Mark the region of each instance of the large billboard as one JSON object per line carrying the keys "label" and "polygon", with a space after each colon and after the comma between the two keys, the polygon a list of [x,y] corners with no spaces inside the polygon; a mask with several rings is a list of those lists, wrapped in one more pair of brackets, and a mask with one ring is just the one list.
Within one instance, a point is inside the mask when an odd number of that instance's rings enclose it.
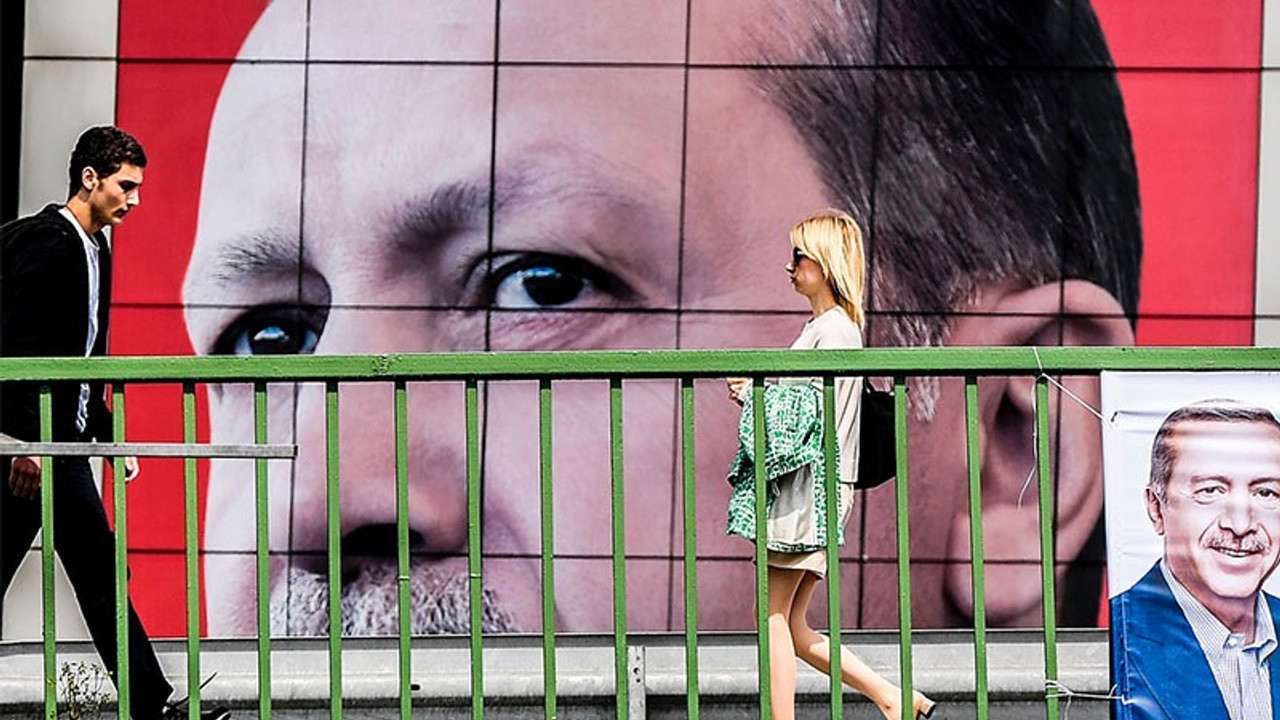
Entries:
{"label": "large billboard", "polygon": [[[150,157],[142,206],[118,232],[112,344],[114,354],[348,353],[550,349],[787,347],[808,313],[786,280],[787,230],[808,213],[831,205],[849,210],[867,230],[871,269],[869,345],[1254,344],[1264,3],[1203,0],[869,1],[654,0],[581,4],[544,0],[346,3],[335,0],[121,1],[114,8],[119,37],[110,51],[116,122],[139,137]],[[678,389],[672,382],[629,382],[625,390],[628,613],[632,629],[676,629],[684,623]],[[537,385],[494,382],[482,393],[484,573],[491,630],[539,630]],[[971,624],[962,382],[954,378],[920,382],[911,410],[913,619],[924,628]],[[555,532],[558,628],[573,632],[610,628],[608,387],[583,382],[555,388]],[[271,463],[272,631],[299,635],[326,631],[324,386],[304,384],[270,388],[270,440],[299,446],[296,463]],[[418,383],[408,388],[416,630],[456,631],[465,560],[465,448],[462,385]],[[392,389],[348,384],[340,392],[344,589],[348,633],[388,632],[394,625]],[[1037,504],[1022,490],[1034,460],[1029,378],[982,381],[984,515],[993,626],[1035,625],[1041,616]],[[1059,619],[1070,626],[1104,621],[1101,431],[1093,414],[1054,397]],[[699,624],[708,630],[750,627],[751,546],[723,534],[736,410],[718,381],[697,386]],[[203,593],[209,635],[241,635],[256,631],[252,463],[226,460],[200,466]],[[153,459],[129,490],[134,599],[156,635],[185,633],[181,463]],[[848,627],[893,627],[898,619],[893,493],[889,486],[861,495],[847,531],[841,598]],[[201,438],[230,444],[253,441],[252,389],[230,385],[201,388]],[[129,395],[129,440],[180,440],[179,389],[134,388]],[[24,167],[65,164],[64,139],[25,151]],[[39,53],[29,58],[28,86],[64,70]],[[1065,386],[1096,406],[1097,378],[1063,378]]]}

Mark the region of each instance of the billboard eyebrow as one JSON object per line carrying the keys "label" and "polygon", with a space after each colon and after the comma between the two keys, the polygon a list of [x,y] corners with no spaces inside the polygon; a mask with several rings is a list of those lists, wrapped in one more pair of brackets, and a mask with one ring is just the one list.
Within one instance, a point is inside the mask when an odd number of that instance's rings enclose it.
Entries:
{"label": "billboard eyebrow", "polygon": [[440,238],[467,227],[484,223],[487,219],[489,198],[487,189],[478,183],[464,181],[447,183],[436,188],[424,198],[418,199],[404,207],[395,221],[396,236],[404,242],[412,238]]}
{"label": "billboard eyebrow", "polygon": [[218,251],[210,275],[219,286],[241,285],[259,278],[284,272],[297,273],[300,260],[300,249],[294,235],[277,231],[268,231],[234,237]]}
{"label": "billboard eyebrow", "polygon": [[[565,158],[562,153],[547,153],[514,161],[494,175],[493,182],[493,214],[496,219],[524,206],[534,206],[551,200],[596,195],[632,202],[645,191],[628,187],[619,182],[616,170],[604,170],[613,164],[591,153],[578,150],[572,158]],[[391,219],[393,236],[403,249],[418,249],[425,243],[439,242],[462,230],[487,228],[490,211],[490,197],[488,177],[443,182],[428,193],[414,197],[399,206]]]}

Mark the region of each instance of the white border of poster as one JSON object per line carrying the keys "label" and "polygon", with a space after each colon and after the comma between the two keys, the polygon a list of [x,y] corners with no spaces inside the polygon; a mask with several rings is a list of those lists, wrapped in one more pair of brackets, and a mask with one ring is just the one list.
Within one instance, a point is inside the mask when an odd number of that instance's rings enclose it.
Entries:
{"label": "white border of poster", "polygon": [[[1175,409],[1201,400],[1223,398],[1239,400],[1270,409],[1280,417],[1280,373],[1147,373],[1103,372],[1101,378],[1102,413],[1107,422],[1103,433],[1105,512],[1107,539],[1108,593],[1111,598],[1133,586],[1163,554],[1163,545],[1147,516],[1143,493],[1149,476],[1152,442],[1161,422]],[[1280,596],[1280,572],[1276,572],[1264,586],[1266,591]]]}

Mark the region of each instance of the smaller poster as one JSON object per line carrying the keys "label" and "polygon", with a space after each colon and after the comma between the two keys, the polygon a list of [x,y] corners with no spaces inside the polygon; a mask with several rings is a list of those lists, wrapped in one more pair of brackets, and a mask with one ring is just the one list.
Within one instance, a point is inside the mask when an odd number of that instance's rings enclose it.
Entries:
{"label": "smaller poster", "polygon": [[1102,408],[1107,425],[1103,442],[1108,546],[1112,676],[1115,716],[1119,720],[1175,719],[1230,720],[1271,718],[1280,704],[1280,668],[1272,670],[1277,644],[1276,618],[1280,613],[1280,579],[1274,575],[1280,556],[1280,373],[1103,373]]}

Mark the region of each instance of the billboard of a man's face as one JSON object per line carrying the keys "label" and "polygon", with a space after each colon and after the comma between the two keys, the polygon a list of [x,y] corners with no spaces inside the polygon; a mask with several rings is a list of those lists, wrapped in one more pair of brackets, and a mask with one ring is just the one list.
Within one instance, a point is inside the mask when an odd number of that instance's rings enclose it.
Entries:
{"label": "billboard of a man's face", "polygon": [[[760,2],[755,15],[730,6],[701,8],[693,54],[733,66],[679,66],[681,50],[633,19],[631,6],[609,5],[589,21],[504,5],[501,32],[527,64],[491,66],[493,14],[444,12],[409,1],[371,13],[342,2],[312,2],[311,55],[333,62],[236,65],[221,90],[210,133],[197,237],[183,292],[194,350],[210,354],[421,352],[540,349],[786,346],[804,317],[786,282],[787,228],[813,208],[860,202],[876,191],[838,178],[849,147],[815,147],[824,131],[802,125],[796,87],[823,88],[835,72],[855,103],[865,70],[820,68],[791,72],[751,64],[795,62],[816,42],[802,21],[819,10]],[[495,383],[484,394],[484,553],[490,629],[535,630],[539,609],[536,397],[529,386]],[[461,387],[424,384],[410,388],[411,514],[418,631],[451,631],[466,626],[459,609],[466,534]],[[607,437],[603,386],[569,384],[556,390],[556,537],[559,622],[570,630],[607,628],[612,609],[594,591],[610,578]],[[341,391],[344,599],[350,632],[385,632],[394,626],[394,474],[389,388],[352,386]],[[325,465],[324,386],[307,384],[271,389],[272,435],[299,444],[299,461],[271,476],[272,543],[282,552],[272,571],[273,630],[295,634],[325,631]],[[672,383],[631,384],[626,394],[628,547],[630,585],[658,591],[630,610],[637,627],[663,628],[683,600],[674,582],[681,535],[676,477],[678,396]],[[912,509],[917,553],[946,560],[919,569],[920,623],[942,625],[968,612],[968,575],[951,564],[967,557],[962,418],[959,387],[949,382],[925,389],[912,419],[911,458],[925,486]],[[1075,325],[1097,342],[1131,343],[1131,331],[1112,292],[1086,280],[1035,282],[1041,272],[993,262],[996,283],[936,274],[955,292],[936,296],[988,317],[945,320],[937,340],[954,344],[1021,344],[1043,332],[1041,322],[991,320],[994,316],[1043,316],[1055,329],[1063,307],[1090,317]],[[219,584],[208,600],[214,634],[250,632],[254,624],[253,489],[245,462],[214,461],[210,477],[205,569]],[[736,407],[710,395],[699,403],[699,488],[704,621],[711,628],[746,624],[749,611],[737,593],[720,591],[749,579],[749,565],[719,561],[746,550],[721,536]],[[1021,468],[1006,479],[993,472],[989,527],[1016,562],[990,571],[1014,591],[990,600],[992,621],[1015,624],[1039,617],[1037,556],[1034,506],[1014,504]],[[1098,466],[1084,459],[1065,472],[1059,545],[1064,559],[1074,558],[1099,521]],[[546,29],[595,40],[598,22],[629,29],[595,50],[645,64],[539,63]],[[250,389],[229,384],[211,391],[210,416],[214,441],[247,443],[253,432]],[[240,54],[266,58],[298,32],[299,4],[280,0],[263,12]],[[902,288],[911,268],[892,264],[901,252],[884,242],[877,306],[921,309],[931,296]],[[896,618],[893,584],[875,581],[863,593],[874,625]],[[893,525],[877,521],[852,531],[874,557],[893,557]],[[937,318],[911,315],[879,331],[887,343],[924,339]],[[933,95],[903,102],[904,121],[884,121],[886,138],[909,138]],[[1012,204],[973,195],[992,231],[1023,224]],[[1097,447],[1096,429],[1067,411],[1058,438],[1074,447]],[[876,122],[826,109],[851,142],[873,142]],[[1022,403],[1017,386],[988,393],[990,412]],[[886,236],[915,206],[883,201]],[[864,6],[850,2],[840,31],[856,36]],[[1017,135],[983,128],[975,129],[1019,153]],[[872,499],[872,517],[890,518],[887,492]],[[1014,410],[1001,419],[1029,430],[1031,414]],[[963,205],[934,214],[965,227]],[[895,75],[884,86],[932,92]],[[874,209],[856,208],[874,230]],[[872,164],[856,157],[853,177]],[[441,56],[460,62],[409,62]]]}
{"label": "billboard of a man's face", "polygon": [[[831,202],[792,129],[752,88],[748,72],[731,71],[690,96],[691,111],[725,120],[720,132],[682,132],[683,70],[669,67],[503,69],[493,130],[493,67],[374,64],[234,68],[226,81],[214,116],[200,223],[184,294],[193,344],[199,353],[334,353],[761,345],[785,343],[791,318],[745,321],[698,314],[707,307],[793,309],[784,275],[785,230],[799,211]],[[486,392],[485,525],[486,583],[493,591],[495,627],[530,629],[538,616],[537,432],[530,388],[494,384]],[[596,594],[577,591],[608,580],[608,459],[599,388],[569,386],[557,392],[557,547],[571,557],[556,573],[566,592],[559,611],[566,628],[605,627],[611,610]],[[412,501],[416,583],[427,593],[455,586],[466,541],[462,388],[423,384],[410,389]],[[299,442],[299,462],[273,484],[272,525],[290,551],[317,554],[277,568],[275,603],[284,630],[305,632],[324,627],[323,614],[298,616],[323,586],[325,466],[322,386],[300,386],[272,391],[273,433]],[[389,388],[352,388],[342,394],[344,532],[351,552],[368,554],[347,591],[394,598],[390,527],[395,523]],[[635,586],[667,587],[680,532],[672,513],[675,387],[658,383],[628,389],[628,507],[635,516],[628,551],[657,559],[635,564]],[[226,460],[212,466],[207,536],[209,548],[252,549],[254,496],[245,465]],[[205,560],[222,587],[208,604],[214,633],[244,631],[254,603],[253,557],[232,552]],[[407,24],[422,28],[398,52],[428,53],[460,31],[458,24],[440,22],[433,7],[407,1],[385,11],[366,32],[390,33]],[[245,441],[252,395],[243,386],[215,389],[210,408],[215,438]],[[245,45],[250,54],[290,30],[289,2],[269,7]],[[459,621],[417,602],[419,631],[454,629]],[[321,3],[338,29],[366,13],[350,5]],[[660,626],[670,609],[667,602],[639,606],[641,625]],[[703,421],[732,427],[727,405]],[[349,36],[336,34],[325,41],[332,52],[344,52]],[[458,19],[461,26],[492,24],[481,12]],[[689,195],[681,199],[681,172],[690,174]],[[710,446],[712,459],[730,448]],[[779,183],[758,183],[762,171]]]}
{"label": "billboard of a man's face", "polygon": [[[117,256],[111,347],[119,354],[309,354],[548,349],[787,347],[809,313],[786,282],[787,228],[822,207],[848,209],[867,232],[869,265],[867,344],[872,346],[1130,344],[1195,343],[1252,343],[1255,185],[1258,163],[1257,45],[1238,41],[1262,33],[1253,3],[1043,0],[939,2],[659,0],[578,4],[544,0],[380,2],[376,12],[332,0],[227,0],[214,6],[131,0],[119,8],[117,72],[106,106],[149,147],[148,212],[123,228]],[[487,628],[527,630],[540,627],[538,390],[535,382],[489,382],[479,388],[482,539]],[[972,622],[963,381],[924,378],[912,381],[909,438],[913,621],[926,628]],[[555,382],[553,389],[554,546],[559,630],[603,630],[612,623],[609,395],[605,382]],[[674,630],[684,621],[680,390],[672,381],[626,381],[623,397],[629,627]],[[421,381],[407,387],[413,607],[419,632],[465,628],[466,505],[463,384]],[[270,441],[298,444],[297,462],[271,461],[269,477],[272,631],[299,634],[327,632],[326,400],[320,384],[274,384],[268,391]],[[338,389],[344,617],[350,634],[393,629],[396,545],[391,387],[346,382]],[[1038,624],[1042,619],[1037,494],[1026,487],[1037,457],[1031,378],[981,380],[982,498],[991,625]],[[1059,619],[1066,624],[1096,624],[1102,587],[1099,421],[1082,406],[1052,390],[1050,407]],[[701,628],[749,628],[750,545],[723,535],[736,412],[718,379],[696,384],[697,562]],[[200,472],[202,596],[214,636],[256,631],[253,462],[216,460]],[[182,498],[171,492],[182,466],[157,459],[130,492],[130,540],[138,604],[159,634],[184,632]],[[847,531],[840,594],[848,627],[892,627],[899,621],[893,490],[861,493]],[[239,444],[254,440],[252,389],[228,384],[199,389],[197,437]],[[129,386],[129,438],[170,442],[181,436],[177,388]],[[1061,378],[1080,401],[1096,404],[1096,380]],[[64,86],[37,76],[74,62],[28,63],[33,88]],[[65,116],[63,97],[56,112],[30,115],[34,132]],[[1179,164],[1193,146],[1214,163]],[[30,52],[57,56],[33,34]]]}

